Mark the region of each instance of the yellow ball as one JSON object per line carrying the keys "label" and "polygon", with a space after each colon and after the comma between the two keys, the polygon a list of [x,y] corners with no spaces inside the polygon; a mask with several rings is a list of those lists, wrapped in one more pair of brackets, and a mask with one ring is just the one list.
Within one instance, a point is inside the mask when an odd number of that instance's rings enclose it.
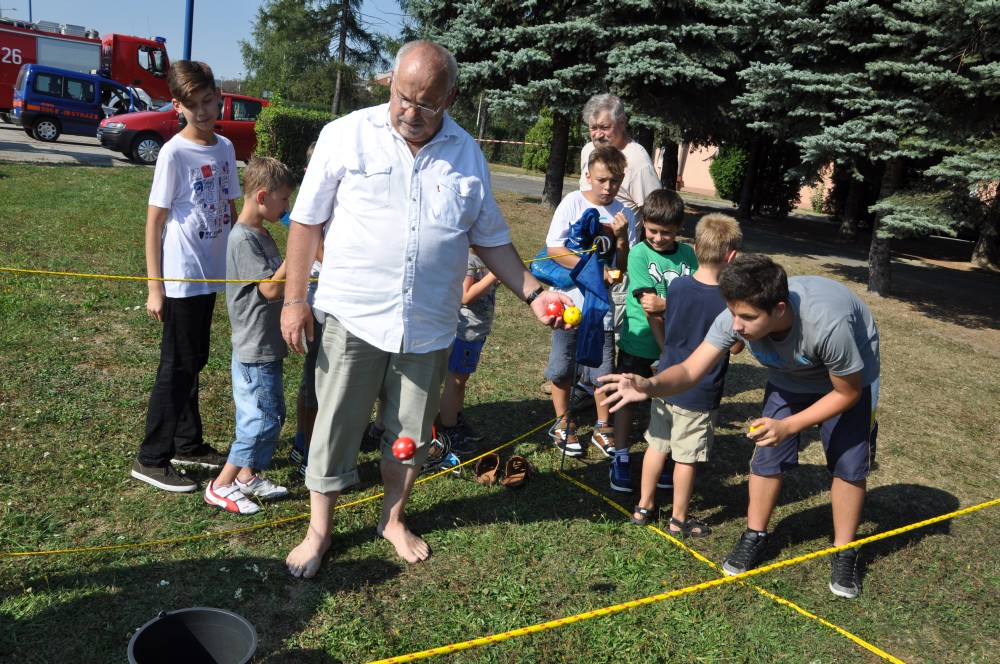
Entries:
{"label": "yellow ball", "polygon": [[582,313],[580,309],[574,306],[572,306],[565,309],[563,316],[564,321],[568,324],[575,327],[582,321]]}
{"label": "yellow ball", "polygon": [[760,424],[757,424],[759,425],[754,425],[749,428],[749,431],[752,432],[759,428],[760,428],[764,425]]}

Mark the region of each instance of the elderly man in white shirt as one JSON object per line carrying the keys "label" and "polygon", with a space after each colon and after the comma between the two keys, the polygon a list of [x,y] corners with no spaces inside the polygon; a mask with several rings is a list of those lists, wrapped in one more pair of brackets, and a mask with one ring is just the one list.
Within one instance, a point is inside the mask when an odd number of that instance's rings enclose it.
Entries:
{"label": "elderly man in white shirt", "polygon": [[[324,241],[324,259],[314,307],[325,320],[316,371],[319,410],[309,450],[306,480],[311,500],[310,523],[304,540],[287,556],[286,563],[294,577],[315,577],[330,543],[333,511],[340,492],[358,481],[356,458],[374,401],[381,396],[385,402],[381,469],[386,490],[377,534],[391,542],[402,559],[413,564],[429,557],[430,546],[406,526],[403,509],[427,452],[449,350],[456,329],[469,248],[473,246],[491,271],[529,306],[543,324],[563,327],[562,321],[544,313],[550,301],[572,304],[564,295],[547,291],[526,270],[510,240],[508,229],[490,190],[488,167],[476,142],[445,113],[456,96],[457,63],[449,52],[435,43],[420,41],[404,44],[395,58],[389,104],[361,110],[330,123],[322,130],[294,207],[287,248],[287,279],[281,332],[294,351],[302,352],[304,338],[313,339],[312,316],[306,299],[307,277],[320,240]],[[418,443],[414,457],[401,461],[391,454],[392,441],[405,435]]]}

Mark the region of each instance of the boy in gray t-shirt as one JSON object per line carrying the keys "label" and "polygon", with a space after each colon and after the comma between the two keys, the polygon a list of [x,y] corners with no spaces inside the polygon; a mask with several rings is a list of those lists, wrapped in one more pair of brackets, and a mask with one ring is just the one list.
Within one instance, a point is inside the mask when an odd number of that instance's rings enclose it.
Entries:
{"label": "boy in gray t-shirt", "polygon": [[258,475],[257,470],[269,467],[286,413],[282,379],[283,361],[287,354],[287,346],[281,335],[280,318],[284,292],[285,267],[276,243],[264,226],[265,222],[277,222],[286,210],[294,184],[294,177],[286,165],[270,157],[254,158],[244,171],[244,206],[229,236],[227,252],[227,275],[226,296],[232,331],[232,378],[236,417],[236,435],[226,463],[217,478],[206,486],[205,502],[237,514],[254,514],[260,508],[251,498],[263,500],[279,498],[288,494],[288,490]]}
{"label": "boy in gray t-shirt", "polygon": [[[688,389],[718,363],[735,343],[745,341],[752,354],[769,370],[762,417],[753,422],[747,435],[756,445],[750,464],[748,527],[722,565],[726,574],[740,574],[754,567],[762,560],[768,541],[767,526],[779,496],[785,472],[797,466],[800,431],[818,424],[829,469],[833,476],[831,491],[835,546],[846,546],[855,540],[866,492],[866,479],[874,462],[877,425],[875,418],[880,370],[878,332],[868,307],[847,287],[823,277],[799,277],[789,280],[780,265],[757,253],[736,257],[721,274],[719,286],[728,308],[718,316],[705,339],[686,360],[649,380],[629,374],[605,376],[608,403],[628,403],[652,396],[669,396]],[[860,593],[856,548],[848,548],[833,554],[830,590],[838,596],[852,598]]]}

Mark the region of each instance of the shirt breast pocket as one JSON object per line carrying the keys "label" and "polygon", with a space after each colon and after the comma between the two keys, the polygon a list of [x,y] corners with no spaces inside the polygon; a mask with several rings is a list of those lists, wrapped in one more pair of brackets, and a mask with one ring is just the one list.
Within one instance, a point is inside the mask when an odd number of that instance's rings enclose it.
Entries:
{"label": "shirt breast pocket", "polygon": [[464,228],[469,218],[474,218],[476,195],[476,179],[451,174],[440,177],[436,189],[432,194],[431,210],[436,222],[441,225],[454,228]]}
{"label": "shirt breast pocket", "polygon": [[368,163],[361,165],[355,175],[357,179],[355,191],[357,196],[356,201],[359,211],[364,212],[383,208],[389,205],[390,197],[390,191],[391,165],[386,163]]}

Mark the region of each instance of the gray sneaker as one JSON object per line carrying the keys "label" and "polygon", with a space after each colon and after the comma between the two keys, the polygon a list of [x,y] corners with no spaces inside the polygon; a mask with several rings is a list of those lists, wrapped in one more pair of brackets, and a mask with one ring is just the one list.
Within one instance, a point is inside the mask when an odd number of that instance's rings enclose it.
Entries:
{"label": "gray sneaker", "polygon": [[196,482],[177,473],[173,466],[168,464],[164,467],[149,467],[141,464],[136,460],[131,471],[132,477],[163,490],[173,492],[194,492],[198,486]]}
{"label": "gray sneaker", "polygon": [[226,462],[228,457],[206,443],[205,442],[192,453],[183,455],[176,454],[172,460],[172,464],[183,465],[198,466],[213,469],[220,469]]}
{"label": "gray sneaker", "polygon": [[861,585],[858,568],[859,556],[857,549],[848,549],[832,554],[831,559],[831,579],[829,585],[831,592],[837,596],[852,599],[859,596],[861,589]]}
{"label": "gray sneaker", "polygon": [[737,544],[729,555],[724,560],[722,566],[724,573],[731,576],[741,574],[756,567],[761,560],[767,547],[768,541],[767,535],[762,535],[755,531],[747,529],[741,536]]}

